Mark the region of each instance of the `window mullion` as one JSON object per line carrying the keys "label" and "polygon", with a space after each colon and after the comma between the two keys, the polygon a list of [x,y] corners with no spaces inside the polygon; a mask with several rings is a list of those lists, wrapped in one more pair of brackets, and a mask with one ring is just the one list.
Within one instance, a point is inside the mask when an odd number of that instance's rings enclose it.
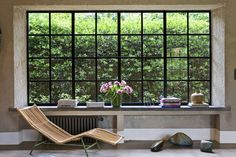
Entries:
{"label": "window mullion", "polygon": [[117,31],[118,37],[118,43],[117,41],[118,45],[118,79],[120,82],[122,78],[121,77],[121,23],[119,22],[121,22],[120,18],[122,17],[120,16],[121,14],[119,11],[117,14],[118,17],[116,18],[118,19],[117,22],[117,27],[118,25],[117,29],[118,33]]}
{"label": "window mullion", "polygon": [[52,80],[51,82],[52,78],[52,62],[51,47],[52,49],[51,42],[52,38],[51,33],[51,12],[49,12],[49,91],[50,95],[49,97],[50,101],[50,105],[52,102]]}
{"label": "window mullion", "polygon": [[71,23],[72,21],[72,98],[75,99],[75,14],[74,12],[70,13],[72,14],[71,21],[72,19]]}
{"label": "window mullion", "polygon": [[30,98],[29,91],[30,84],[29,81],[30,83],[29,72],[29,14],[27,11],[27,20],[26,18],[27,22],[26,30],[27,32],[27,39],[26,37],[27,44],[26,42],[27,48],[27,100],[29,106],[30,101],[29,96]]}
{"label": "window mullion", "polygon": [[141,76],[142,74],[141,81],[141,102],[144,103],[144,89],[143,84],[144,86],[143,79],[144,75],[143,77],[144,71],[143,73],[144,69],[143,71],[144,64],[143,61],[144,63],[143,52],[143,43],[144,45],[143,40],[143,32],[144,34],[143,29],[143,12],[141,12]]}
{"label": "window mullion", "polygon": [[98,42],[97,37],[97,12],[95,12],[95,59],[96,57],[95,62],[95,80],[96,78],[95,83],[96,97],[96,101],[98,101],[98,87],[99,89],[98,85],[99,87],[98,80],[98,53],[97,55],[98,49],[97,51],[98,47],[98,43],[96,42]]}
{"label": "window mullion", "polygon": [[164,95],[162,96],[167,97],[167,23],[166,25],[167,20],[166,16],[166,12],[164,10],[163,15],[163,30],[164,28],[163,32],[164,34],[163,38],[164,54],[164,80],[163,78],[164,82]]}
{"label": "window mullion", "polygon": [[212,14],[211,16],[211,12],[209,12],[209,28],[210,42],[209,40],[210,44],[209,43],[210,47],[210,64],[209,62],[210,66],[209,65],[210,69],[210,79],[209,77],[210,81],[210,90],[209,88],[210,93],[209,91],[210,97],[209,103],[211,106],[212,100],[212,80],[211,82],[212,78],[212,38],[211,40],[212,35],[211,18]]}
{"label": "window mullion", "polygon": [[190,68],[189,63],[190,65],[190,60],[189,56],[190,58],[189,51],[189,12],[187,12],[187,102],[191,102],[189,101],[189,97],[191,93],[189,93],[190,91],[190,82],[189,84],[190,78],[190,71],[189,73]]}

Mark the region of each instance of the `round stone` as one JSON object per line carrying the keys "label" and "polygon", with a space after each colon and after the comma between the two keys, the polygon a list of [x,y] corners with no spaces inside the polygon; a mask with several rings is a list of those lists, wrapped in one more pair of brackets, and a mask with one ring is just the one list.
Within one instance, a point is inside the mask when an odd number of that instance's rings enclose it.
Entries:
{"label": "round stone", "polygon": [[203,152],[207,152],[211,153],[212,151],[213,146],[213,142],[205,140],[201,140],[200,146],[200,150]]}
{"label": "round stone", "polygon": [[191,138],[185,134],[181,132],[175,134],[169,138],[169,142],[175,145],[180,146],[192,146],[193,144],[193,142]]}
{"label": "round stone", "polygon": [[150,148],[152,152],[157,152],[161,150],[164,144],[164,142],[165,141],[161,140],[159,141],[158,141],[152,144],[151,148]]}

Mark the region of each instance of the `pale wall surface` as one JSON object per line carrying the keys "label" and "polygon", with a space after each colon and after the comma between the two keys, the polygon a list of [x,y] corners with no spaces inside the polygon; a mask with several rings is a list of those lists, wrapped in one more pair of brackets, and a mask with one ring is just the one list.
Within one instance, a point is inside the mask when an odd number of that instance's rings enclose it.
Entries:
{"label": "pale wall surface", "polygon": [[[8,111],[8,108],[14,106],[14,65],[13,24],[13,6],[18,5],[91,5],[155,5],[214,5],[227,2],[226,9],[226,72],[225,76],[226,84],[226,104],[232,107],[232,111],[222,116],[221,117],[221,130],[236,130],[236,123],[233,121],[236,120],[236,109],[235,105],[236,99],[235,92],[236,94],[236,82],[233,78],[233,70],[236,66],[235,57],[236,59],[236,53],[234,52],[236,48],[236,28],[235,30],[236,22],[235,18],[236,16],[236,0],[121,0],[117,1],[113,0],[89,0],[91,1],[83,0],[62,0],[58,1],[54,0],[0,0],[0,26],[2,30],[2,42],[0,51],[0,123],[0,132],[15,131],[20,130],[17,114]],[[156,127],[160,128],[162,127],[197,128],[195,127],[207,128],[215,126],[215,125],[210,116],[194,116],[194,118],[188,117],[179,117],[170,116],[166,117],[154,117],[149,118],[143,117],[127,117],[128,122],[124,125],[128,128],[133,127],[137,128],[144,127],[148,128],[151,127]],[[169,119],[165,122],[165,118]],[[194,120],[195,125],[192,125]]]}

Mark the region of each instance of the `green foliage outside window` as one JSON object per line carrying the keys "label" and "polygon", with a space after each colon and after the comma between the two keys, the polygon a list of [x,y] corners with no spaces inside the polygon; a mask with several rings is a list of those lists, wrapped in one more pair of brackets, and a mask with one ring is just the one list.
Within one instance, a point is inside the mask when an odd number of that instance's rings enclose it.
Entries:
{"label": "green foliage outside window", "polygon": [[[51,103],[56,103],[59,98],[72,98],[72,63],[72,50],[74,50],[75,96],[80,102],[84,102],[96,99],[96,93],[99,101],[104,101],[105,99],[96,89],[104,82],[110,81],[118,79],[118,57],[125,57],[121,59],[121,79],[125,80],[133,87],[134,91],[133,95],[124,97],[122,101],[129,102],[140,102],[148,97],[157,102],[159,96],[164,95],[164,82],[167,81],[167,95],[180,97],[185,103],[193,92],[200,91],[206,95],[206,102],[210,101],[210,46],[209,13],[203,12],[166,12],[166,43],[164,43],[164,37],[163,12],[158,12],[142,13],[138,12],[120,12],[120,21],[116,12],[98,12],[97,15],[93,12],[83,13],[74,13],[74,17],[71,12],[61,13],[29,13],[28,29],[28,44],[29,86],[29,103],[50,103],[50,87],[51,89]],[[166,72],[167,76],[164,81],[164,61],[165,51],[164,45],[166,45]],[[120,23],[120,34],[118,34],[118,20]],[[74,22],[74,33],[72,36],[72,25]],[[118,56],[118,51],[120,47],[120,56]],[[99,84],[94,83],[97,78]],[[95,59],[97,52],[97,57],[104,57]],[[74,37],[74,48],[72,43]],[[51,78],[51,88],[49,83]],[[97,76],[95,72],[97,67]]]}

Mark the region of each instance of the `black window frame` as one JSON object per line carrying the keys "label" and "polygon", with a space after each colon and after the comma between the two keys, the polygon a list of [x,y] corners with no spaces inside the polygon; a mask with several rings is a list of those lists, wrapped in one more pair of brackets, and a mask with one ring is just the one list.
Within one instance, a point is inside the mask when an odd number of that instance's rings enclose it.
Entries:
{"label": "black window frame", "polygon": [[[37,103],[37,105],[42,106],[54,106],[57,104],[51,102],[51,95],[52,82],[64,82],[64,81],[72,83],[72,98],[75,99],[75,82],[95,82],[96,86],[96,101],[98,101],[98,94],[100,86],[98,78],[97,65],[97,59],[105,59],[116,58],[118,61],[118,81],[121,81],[121,60],[125,58],[132,58],[141,60],[141,72],[142,76],[140,80],[130,80],[133,81],[141,81],[141,103],[137,102],[126,103],[122,103],[122,105],[145,105],[144,98],[144,89],[143,87],[144,81],[163,81],[163,96],[166,97],[167,95],[167,83],[173,81],[183,81],[187,82],[187,95],[188,102],[186,103],[182,103],[182,105],[187,105],[190,100],[189,92],[190,90],[190,85],[189,85],[191,81],[205,81],[209,82],[210,86],[209,91],[209,103],[211,106],[212,98],[212,51],[211,14],[211,10],[159,10],[98,10],[85,10],[81,11],[73,10],[74,11],[68,10],[45,10],[35,11],[26,11],[27,29],[27,64],[27,101],[29,106],[34,104],[29,102],[30,92],[29,93],[30,82],[49,82],[49,94],[50,103]],[[72,56],[70,59],[72,60],[72,80],[52,80],[51,63],[52,58],[68,59],[68,57],[51,57],[51,37],[55,35],[51,33],[51,13],[71,13],[71,22],[72,30],[71,34],[66,34],[72,38],[72,46],[71,50]],[[95,41],[96,53],[95,57],[75,57],[75,37],[80,35],[75,34],[75,22],[74,18],[76,13],[89,13],[87,12],[95,13],[95,34],[93,34],[95,37]],[[107,35],[107,34],[97,34],[97,13],[117,13],[117,30],[117,34],[113,34],[118,36],[118,57],[99,57],[97,54],[97,37],[100,35]],[[141,57],[121,57],[121,37],[124,35],[131,36],[135,34],[122,34],[121,31],[120,19],[121,13],[141,13],[141,33],[136,35],[141,37]],[[50,41],[49,42],[49,58],[45,58],[49,60],[49,70],[50,72],[49,81],[35,80],[31,80],[29,76],[29,59],[46,59],[43,57],[29,57],[29,36],[48,36]],[[183,58],[187,59],[187,66],[188,72],[187,80],[167,80],[167,58]],[[164,48],[163,57],[143,57],[143,39],[144,35],[158,35],[163,36],[163,46]],[[205,35],[209,36],[209,49],[210,57],[189,57],[189,36],[191,35],[199,35],[197,36]],[[75,80],[75,58],[88,59],[96,59],[95,66],[96,66],[95,70],[96,80]],[[187,57],[167,57],[167,36],[169,35],[179,35],[177,36],[185,35],[187,38]],[[164,59],[164,76],[163,80],[150,80],[144,79],[143,70],[143,63],[144,59],[156,59]],[[205,59],[209,59],[210,64],[209,67],[209,79],[205,80],[190,80],[189,73],[189,60],[192,58]],[[38,35],[29,33],[29,13],[49,13],[49,34],[42,34]],[[168,34],[166,29],[167,27],[167,13],[178,13],[182,12],[187,14],[187,33],[183,34]],[[163,13],[163,34],[143,34],[143,13]],[[209,13],[209,33],[203,34],[189,33],[189,13]],[[61,34],[56,34],[56,36],[65,36],[65,34],[59,35]],[[80,103],[77,105],[85,105],[85,103]],[[104,81],[111,81],[109,80],[101,80]],[[107,102],[106,105],[110,105]],[[155,105],[159,105],[156,102]],[[86,35],[85,33],[81,35]]]}

